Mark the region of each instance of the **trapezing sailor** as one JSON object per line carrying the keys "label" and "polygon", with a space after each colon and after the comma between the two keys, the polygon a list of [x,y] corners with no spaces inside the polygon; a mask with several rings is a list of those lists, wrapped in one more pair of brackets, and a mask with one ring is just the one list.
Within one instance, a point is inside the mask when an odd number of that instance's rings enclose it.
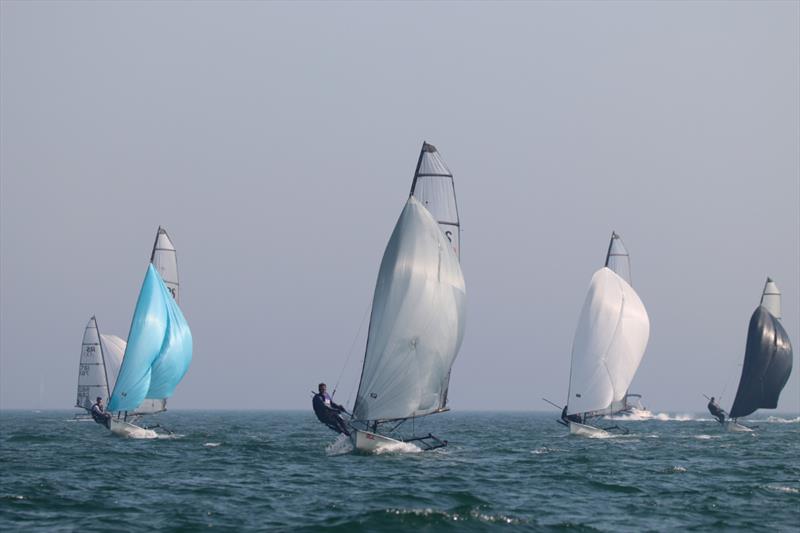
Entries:
{"label": "trapezing sailor", "polygon": [[707,406],[710,413],[716,418],[719,423],[725,423],[726,413],[719,405],[715,400],[715,397],[711,397]]}
{"label": "trapezing sailor", "polygon": [[96,423],[103,425],[108,429],[110,429],[112,415],[104,410],[102,397],[97,396],[95,405],[93,404],[90,412],[93,419]]}
{"label": "trapezing sailor", "polygon": [[320,421],[334,431],[340,433],[350,436],[350,432],[345,421],[342,418],[341,413],[347,413],[346,409],[342,406],[333,402],[333,401],[326,391],[326,383],[320,383],[318,387],[318,393],[314,395],[312,403],[315,414]]}

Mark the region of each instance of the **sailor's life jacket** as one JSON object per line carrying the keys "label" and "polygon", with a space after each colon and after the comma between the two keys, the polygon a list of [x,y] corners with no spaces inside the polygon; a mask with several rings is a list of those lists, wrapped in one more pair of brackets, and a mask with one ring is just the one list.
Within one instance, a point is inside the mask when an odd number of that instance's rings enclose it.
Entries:
{"label": "sailor's life jacket", "polygon": [[91,415],[93,419],[96,423],[101,424],[105,426],[110,428],[110,420],[111,416],[107,413],[102,410],[98,404],[94,404],[91,409]]}
{"label": "sailor's life jacket", "polygon": [[725,416],[724,412],[716,403],[709,401],[708,405],[707,405],[709,412],[721,422],[724,421]]}

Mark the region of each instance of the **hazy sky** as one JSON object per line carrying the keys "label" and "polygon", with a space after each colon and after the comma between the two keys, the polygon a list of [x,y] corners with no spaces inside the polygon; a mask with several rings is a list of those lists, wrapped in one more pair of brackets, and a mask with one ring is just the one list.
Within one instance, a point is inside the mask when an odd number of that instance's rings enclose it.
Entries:
{"label": "hazy sky", "polygon": [[174,408],[310,408],[310,392],[321,379],[334,385],[361,326],[336,399],[348,400],[360,372],[368,310],[383,250],[407,196],[422,140],[433,142],[454,173],[463,229],[462,256],[468,311],[465,340],[452,372],[450,406],[454,409],[548,409],[540,397],[566,400],[572,339],[591,274],[602,266],[611,230],[619,231],[631,253],[633,283],[651,315],[651,340],[633,387],[653,410],[702,411],[705,392],[733,402],[749,320],[769,274],[783,291],[784,326],[795,346],[794,372],[780,399],[779,411],[800,411],[800,2],[617,3],[301,3],[0,2],[1,208],[0,407],[69,407],[74,404],[81,339],[88,318],[95,313],[102,331],[126,337],[157,226],[165,225],[178,249],[183,307],[195,339],[192,367],[169,404]]}

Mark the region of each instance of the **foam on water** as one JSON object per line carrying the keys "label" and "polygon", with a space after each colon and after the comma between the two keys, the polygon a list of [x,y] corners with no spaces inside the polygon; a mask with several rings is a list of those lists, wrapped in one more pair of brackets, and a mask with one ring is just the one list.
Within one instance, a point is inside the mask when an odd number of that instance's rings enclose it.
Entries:
{"label": "foam on water", "polygon": [[207,442],[202,446],[212,448],[219,447],[221,444],[221,442]]}
{"label": "foam on water", "polygon": [[424,451],[413,443],[401,442],[394,442],[392,443],[380,443],[374,453],[376,455],[380,455],[390,453],[418,453]]}
{"label": "foam on water", "polygon": [[325,451],[328,456],[335,456],[347,454],[353,451],[353,446],[349,437],[343,434],[339,434],[336,439],[325,448]]}

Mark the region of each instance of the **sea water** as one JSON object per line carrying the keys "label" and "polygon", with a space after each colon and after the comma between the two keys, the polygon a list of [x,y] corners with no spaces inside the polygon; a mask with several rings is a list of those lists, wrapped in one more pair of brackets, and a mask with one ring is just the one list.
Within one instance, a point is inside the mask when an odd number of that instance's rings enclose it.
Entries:
{"label": "sea water", "polygon": [[450,442],[446,448],[421,453],[409,445],[372,456],[350,454],[347,444],[306,412],[231,412],[169,411],[152,419],[174,433],[158,440],[127,440],[112,435],[94,422],[74,421],[70,411],[21,412],[0,411],[0,531],[280,530],[349,531],[363,530],[476,531],[499,529],[546,531],[572,529],[580,531],[701,530],[796,531],[800,522],[800,417],[758,414],[748,423],[759,426],[754,433],[725,433],[718,423],[702,415],[656,413],[649,419],[604,421],[601,426],[620,425],[630,434],[601,439],[574,437],[555,421],[559,413],[448,413],[415,421],[415,434],[434,433]]}

